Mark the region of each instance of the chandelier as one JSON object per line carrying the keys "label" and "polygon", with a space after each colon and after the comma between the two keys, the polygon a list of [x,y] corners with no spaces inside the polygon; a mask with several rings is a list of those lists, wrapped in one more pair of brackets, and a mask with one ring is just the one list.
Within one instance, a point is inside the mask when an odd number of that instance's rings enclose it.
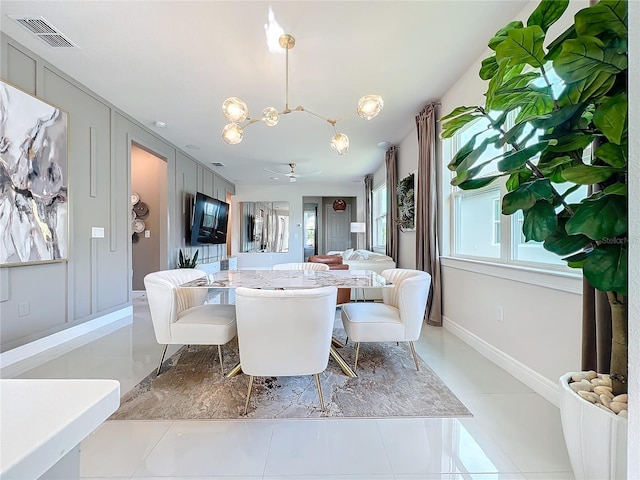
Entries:
{"label": "chandelier", "polygon": [[260,121],[270,127],[277,125],[281,116],[294,112],[305,112],[326,121],[333,127],[334,132],[330,145],[340,155],[346,154],[349,147],[349,139],[347,135],[337,131],[336,124],[340,121],[358,115],[365,120],[371,120],[379,114],[384,104],[382,97],[378,95],[366,95],[359,99],[356,112],[336,119],[327,118],[306,109],[302,106],[298,106],[293,109],[289,108],[289,51],[296,45],[293,35],[286,34],[279,36],[279,45],[286,50],[285,104],[284,109],[280,111],[273,107],[265,107],[260,118],[249,118],[247,105],[239,97],[231,97],[226,99],[222,106],[223,113],[229,122],[222,131],[222,138],[225,143],[232,145],[240,143],[243,138],[244,130],[247,126]]}

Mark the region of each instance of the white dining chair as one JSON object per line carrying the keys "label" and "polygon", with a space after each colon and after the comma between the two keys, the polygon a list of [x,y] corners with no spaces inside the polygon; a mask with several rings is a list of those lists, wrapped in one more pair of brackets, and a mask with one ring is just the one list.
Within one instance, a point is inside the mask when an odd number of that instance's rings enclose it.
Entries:
{"label": "white dining chair", "polygon": [[319,288],[286,290],[265,290],[240,287],[236,288],[236,309],[239,352],[242,371],[250,376],[244,412],[247,412],[254,376],[291,376],[314,375],[322,412],[325,408],[319,376],[327,367],[335,317],[336,287],[331,286]]}
{"label": "white dining chair", "polygon": [[149,304],[154,331],[158,343],[165,344],[156,374],[159,374],[169,344],[200,345],[217,345],[221,370],[224,375],[223,359],[221,346],[232,340],[236,335],[236,317],[234,305],[205,304],[208,292],[206,288],[178,288],[182,284],[206,276],[206,272],[196,269],[176,269],[150,273],[145,276],[144,282]]}
{"label": "white dining chair", "polygon": [[419,338],[424,320],[424,316],[431,283],[431,276],[423,271],[408,269],[387,269],[380,274],[394,285],[382,289],[383,303],[351,303],[342,306],[341,317],[347,338],[357,342],[354,367],[356,371],[361,342],[409,342],[416,368],[419,371],[418,359],[413,342]]}
{"label": "white dining chair", "polygon": [[291,263],[285,263],[277,264],[273,265],[272,270],[317,270],[322,271],[330,269],[329,265],[320,263],[304,262],[293,262]]}

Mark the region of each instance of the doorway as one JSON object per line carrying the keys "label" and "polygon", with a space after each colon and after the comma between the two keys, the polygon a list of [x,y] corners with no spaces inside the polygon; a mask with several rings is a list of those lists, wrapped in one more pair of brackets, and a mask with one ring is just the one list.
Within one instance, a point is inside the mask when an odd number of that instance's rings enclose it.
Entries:
{"label": "doorway", "polygon": [[164,269],[161,260],[167,247],[167,164],[166,160],[139,145],[131,143],[131,247],[132,269],[132,291],[144,291],[144,277],[149,273]]}
{"label": "doorway", "polygon": [[332,205],[325,205],[325,244],[327,252],[332,251],[343,251],[352,247],[350,230],[351,216],[351,205],[347,204],[345,210],[335,211]]}

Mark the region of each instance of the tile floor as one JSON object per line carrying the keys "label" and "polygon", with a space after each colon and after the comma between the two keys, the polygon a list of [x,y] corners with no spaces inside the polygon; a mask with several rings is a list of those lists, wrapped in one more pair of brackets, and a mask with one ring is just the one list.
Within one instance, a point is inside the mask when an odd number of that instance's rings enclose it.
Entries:
{"label": "tile floor", "polygon": [[[313,420],[107,421],[81,444],[81,475],[83,479],[210,480],[321,480],[455,480],[573,480],[561,429],[559,409],[442,328],[425,327],[416,348],[422,357],[472,412],[474,418],[452,419],[317,419]],[[120,381],[123,394],[155,368],[161,350],[154,338],[146,302],[144,297],[136,299],[132,324],[110,332],[106,330],[76,343],[70,352],[59,349],[29,363],[29,368],[16,366],[2,371],[2,377],[41,378],[114,378]]]}

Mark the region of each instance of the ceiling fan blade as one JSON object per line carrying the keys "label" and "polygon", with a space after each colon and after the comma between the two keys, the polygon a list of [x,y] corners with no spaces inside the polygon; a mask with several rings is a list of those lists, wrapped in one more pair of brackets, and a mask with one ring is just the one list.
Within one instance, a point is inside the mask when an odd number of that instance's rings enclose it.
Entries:
{"label": "ceiling fan blade", "polygon": [[322,173],[322,171],[313,171],[315,172],[301,173],[303,174],[294,173],[293,176],[299,177],[303,177],[317,175]]}

